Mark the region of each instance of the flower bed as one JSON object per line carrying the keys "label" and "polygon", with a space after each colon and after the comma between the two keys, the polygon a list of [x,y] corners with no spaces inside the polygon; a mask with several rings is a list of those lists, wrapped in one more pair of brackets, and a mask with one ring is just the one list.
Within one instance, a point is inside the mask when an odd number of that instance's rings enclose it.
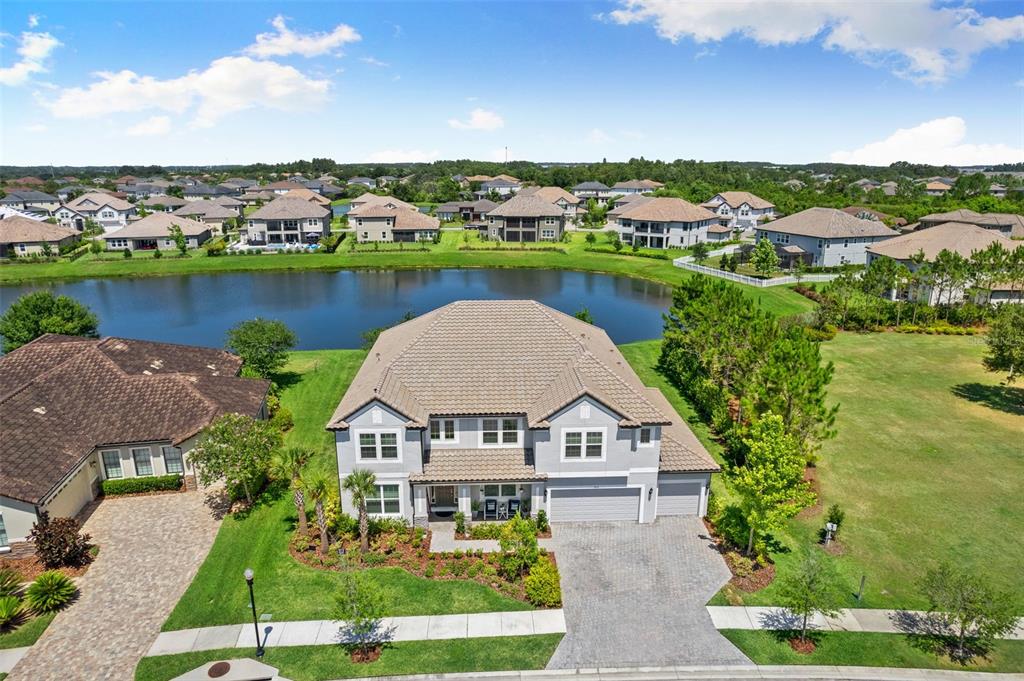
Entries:
{"label": "flower bed", "polygon": [[[468,526],[468,531],[463,533],[455,533],[455,540],[499,540],[502,524],[499,522],[484,522],[478,522]],[[537,538],[551,538],[551,530],[549,524],[544,531],[538,531]]]}

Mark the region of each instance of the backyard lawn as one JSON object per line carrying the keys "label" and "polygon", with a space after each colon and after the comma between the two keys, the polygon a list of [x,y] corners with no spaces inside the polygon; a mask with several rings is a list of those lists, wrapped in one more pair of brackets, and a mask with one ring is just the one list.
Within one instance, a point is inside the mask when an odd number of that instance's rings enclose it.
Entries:
{"label": "backyard lawn", "polygon": [[[399,642],[385,648],[379,660],[366,664],[353,664],[344,650],[337,646],[269,647],[262,661],[279,669],[281,675],[295,681],[322,681],[330,679],[403,675],[539,669],[544,667],[562,638],[561,634],[498,638],[461,639],[440,641]],[[136,669],[135,681],[166,681],[213,660],[236,658],[244,654],[236,648],[193,653],[143,658]]]}
{"label": "backyard lawn", "polygon": [[[980,337],[842,333],[822,346],[823,357],[836,363],[835,376],[828,395],[840,405],[836,426],[839,435],[824,445],[817,471],[824,507],[837,502],[848,515],[841,531],[842,553],[837,560],[850,594],[846,607],[921,608],[928,606],[915,585],[925,570],[943,559],[983,575],[999,588],[1024,596],[1019,570],[1024,558],[1024,543],[1019,540],[1024,521],[1024,455],[1024,388],[1001,388],[1001,375],[987,373],[981,365],[985,341]],[[813,542],[824,521],[821,515],[791,521],[783,541],[790,546]],[[774,584],[754,594],[737,593],[746,605],[770,605],[777,601]],[[863,574],[867,577],[864,598],[859,605],[853,597]],[[787,570],[793,554],[775,554],[778,570]],[[722,592],[712,602],[726,605],[729,601]]]}

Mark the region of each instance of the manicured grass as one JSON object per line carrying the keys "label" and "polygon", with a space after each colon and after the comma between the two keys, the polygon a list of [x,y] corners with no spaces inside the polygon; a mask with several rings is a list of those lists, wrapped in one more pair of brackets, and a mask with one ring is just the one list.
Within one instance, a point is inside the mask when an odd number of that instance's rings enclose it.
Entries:
{"label": "manicured grass", "polygon": [[[224,521],[214,544],[197,575],[163,626],[164,631],[245,622],[251,617],[243,570],[252,567],[256,576],[256,600],[260,614],[271,614],[275,621],[333,618],[333,593],[338,581],[337,573],[312,568],[295,561],[288,552],[288,541],[296,519],[290,493],[267,493],[259,505],[243,517],[228,516]],[[336,471],[332,437],[323,428],[366,353],[353,350],[294,352],[282,376],[282,404],[293,412],[296,426],[287,435],[287,445],[310,447],[319,453],[312,465]],[[502,596],[490,588],[469,580],[433,580],[421,578],[397,568],[375,568],[366,571],[385,591],[388,615],[397,616],[521,610],[530,609],[528,604]]]}
{"label": "manicured grass", "polygon": [[49,613],[31,619],[14,630],[7,633],[0,633],[0,649],[17,648],[34,644],[49,625],[57,613]]}
{"label": "manicured grass", "polygon": [[[365,251],[350,252],[344,243],[336,253],[281,253],[257,256],[235,256],[207,257],[202,249],[192,252],[190,258],[140,258],[100,260],[88,255],[72,262],[24,264],[5,264],[0,267],[0,285],[42,280],[129,276],[146,276],[267,270],[374,268],[378,269],[451,268],[471,267],[482,268],[524,268],[563,269],[624,275],[674,285],[687,276],[698,276],[673,266],[671,261],[586,251],[583,233],[572,233],[571,243],[554,244],[567,252],[523,250],[507,244],[500,250],[462,251],[463,233],[443,232],[441,244],[431,244],[428,251],[381,252]],[[786,287],[761,289],[743,286],[744,292],[768,311],[782,315],[801,313],[813,309],[814,303]],[[474,234],[470,234],[471,242],[479,238]]]}
{"label": "manicured grass", "polygon": [[784,634],[766,631],[734,630],[722,630],[721,633],[745,653],[754,663],[762,665],[823,665],[892,667],[990,672],[1024,672],[1024,641],[1000,641],[991,652],[989,659],[979,659],[968,665],[964,666],[917,647],[910,637],[900,634],[852,632],[823,632],[816,635],[817,649],[809,655],[797,654],[786,642]]}
{"label": "manicured grass", "polygon": [[[400,675],[543,669],[562,637],[561,633],[520,637],[463,639],[439,641],[400,642],[387,647],[377,661],[367,664],[352,663],[347,652],[337,646],[270,647],[261,661],[278,669],[281,675],[295,681],[323,681],[329,679]],[[193,653],[143,658],[136,667],[135,681],[166,681],[213,660],[238,658],[253,654],[251,650],[224,649]]]}
{"label": "manicured grass", "polygon": [[[849,595],[846,607],[926,608],[916,584],[927,568],[945,560],[977,572],[999,588],[1024,597],[1019,569],[1024,559],[1024,546],[1019,537],[1024,521],[1024,495],[1020,494],[1024,471],[1024,389],[1000,387],[1000,375],[986,373],[981,364],[985,341],[980,337],[842,333],[822,347],[822,354],[837,366],[829,394],[840,406],[836,426],[839,436],[824,444],[817,472],[824,507],[837,502],[847,513],[840,535],[845,552],[836,560]],[[781,540],[790,547],[814,542],[824,519],[820,516],[793,520]],[[777,583],[759,592],[741,595],[745,605],[775,604]],[[794,554],[773,555],[781,572],[788,569]],[[862,603],[853,598],[863,574],[867,579]],[[727,600],[720,593],[713,602],[724,604]]]}

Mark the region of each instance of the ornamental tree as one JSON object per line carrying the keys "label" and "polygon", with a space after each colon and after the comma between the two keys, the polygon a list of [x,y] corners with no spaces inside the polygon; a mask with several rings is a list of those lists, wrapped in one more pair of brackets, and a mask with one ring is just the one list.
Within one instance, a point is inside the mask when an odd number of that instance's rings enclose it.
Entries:
{"label": "ornamental tree", "polygon": [[750,261],[756,271],[767,277],[776,271],[780,265],[780,259],[771,241],[766,238],[762,238],[757,243],[750,256]]}
{"label": "ornamental tree", "polygon": [[226,345],[227,349],[242,357],[244,369],[249,373],[264,378],[270,379],[274,373],[280,370],[286,364],[288,352],[297,344],[297,337],[283,322],[269,319],[257,318],[239,323],[228,331]]}
{"label": "ornamental tree", "polygon": [[836,616],[840,608],[842,593],[839,576],[834,564],[822,551],[804,547],[801,557],[792,570],[780,578],[778,594],[781,604],[793,614],[801,618],[800,640],[805,642],[808,619],[818,612],[825,616]]}
{"label": "ornamental tree", "polygon": [[1005,383],[1012,384],[1024,369],[1024,304],[1004,304],[992,322],[985,340],[989,350],[983,360],[986,369],[993,372],[1007,372]]}
{"label": "ornamental tree", "polygon": [[196,466],[199,479],[205,486],[224,479],[230,488],[241,487],[248,502],[252,503],[256,485],[260,478],[268,472],[274,454],[281,445],[282,439],[280,431],[273,423],[234,413],[226,413],[214,420],[203,432],[197,445],[190,453],[190,459]]}

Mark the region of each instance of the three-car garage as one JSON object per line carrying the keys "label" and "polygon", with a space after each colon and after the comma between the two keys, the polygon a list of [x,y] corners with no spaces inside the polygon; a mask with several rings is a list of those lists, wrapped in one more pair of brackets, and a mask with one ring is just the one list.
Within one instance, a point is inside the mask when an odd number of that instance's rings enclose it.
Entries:
{"label": "three-car garage", "polygon": [[549,482],[548,487],[547,511],[551,522],[619,521],[650,522],[661,516],[699,516],[703,514],[710,476],[706,474],[665,474],[643,480],[627,479],[623,477],[606,479],[603,486],[582,480],[560,480],[561,487]]}

